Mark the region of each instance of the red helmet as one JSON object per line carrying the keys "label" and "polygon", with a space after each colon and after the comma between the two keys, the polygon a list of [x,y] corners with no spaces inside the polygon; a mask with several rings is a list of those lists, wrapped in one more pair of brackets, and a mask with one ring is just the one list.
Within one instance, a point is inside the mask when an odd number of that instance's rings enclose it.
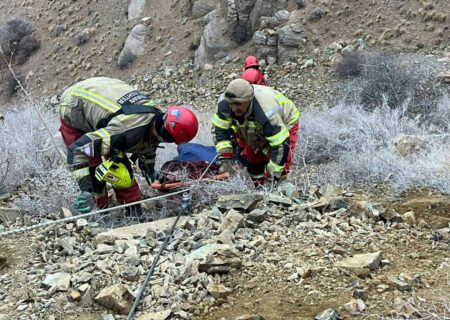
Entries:
{"label": "red helmet", "polygon": [[254,56],[252,55],[245,57],[244,68],[245,69],[252,67],[259,67],[259,62],[257,58]]}
{"label": "red helmet", "polygon": [[172,136],[176,144],[180,144],[185,143],[193,139],[196,135],[198,131],[198,120],[195,114],[190,110],[184,107],[172,105],[168,107],[164,127],[168,133]]}
{"label": "red helmet", "polygon": [[246,70],[242,73],[241,78],[246,80],[250,82],[252,84],[265,85],[264,77],[262,73],[259,70],[252,68]]}

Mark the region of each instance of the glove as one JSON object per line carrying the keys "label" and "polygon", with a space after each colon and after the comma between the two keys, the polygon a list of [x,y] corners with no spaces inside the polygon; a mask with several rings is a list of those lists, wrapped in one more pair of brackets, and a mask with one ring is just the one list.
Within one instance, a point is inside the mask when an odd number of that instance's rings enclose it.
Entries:
{"label": "glove", "polygon": [[144,176],[145,177],[151,181],[149,182],[153,182],[157,180],[159,175],[156,173],[154,168],[155,164],[154,159],[149,160],[143,157],[138,158],[138,165]]}
{"label": "glove", "polygon": [[219,160],[220,165],[219,169],[219,173],[223,173],[227,172],[228,173],[232,173],[236,171],[232,163],[232,159],[228,158],[224,158]]}
{"label": "glove", "polygon": [[73,208],[82,213],[87,213],[93,210],[94,206],[91,193],[87,192],[88,191],[83,191],[77,198],[74,202],[73,204]]}

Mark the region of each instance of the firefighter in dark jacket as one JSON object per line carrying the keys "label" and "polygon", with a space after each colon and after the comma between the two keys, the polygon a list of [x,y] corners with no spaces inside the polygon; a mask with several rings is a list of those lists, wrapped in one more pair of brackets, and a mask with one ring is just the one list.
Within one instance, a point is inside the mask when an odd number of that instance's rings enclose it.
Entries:
{"label": "firefighter in dark jacket", "polygon": [[219,99],[217,112],[213,119],[213,135],[215,139],[216,147],[221,165],[221,171],[233,171],[232,159],[236,158],[240,163],[245,165],[249,174],[254,181],[260,184],[268,181],[275,183],[284,175],[288,173],[292,162],[292,158],[297,139],[299,111],[293,102],[281,93],[270,87],[258,85],[253,85],[243,79],[236,79],[231,81]]}
{"label": "firefighter in dark jacket", "polygon": [[[196,135],[198,128],[198,120],[193,112],[181,106],[169,106],[165,112],[155,107],[149,97],[120,80],[103,77],[96,77],[79,82],[65,90],[61,97],[60,110],[61,122],[60,131],[67,149],[67,163],[73,171],[82,192],[75,202],[75,208],[82,212],[89,212],[93,207],[104,208],[108,206],[108,196],[105,182],[111,182],[118,201],[122,203],[131,203],[141,199],[141,192],[138,184],[134,178],[130,162],[126,155],[128,152],[138,159],[138,164],[148,179],[152,181],[155,179],[155,159],[157,146],[163,142],[181,144],[189,141]],[[139,216],[143,210],[139,204],[130,209]]]}

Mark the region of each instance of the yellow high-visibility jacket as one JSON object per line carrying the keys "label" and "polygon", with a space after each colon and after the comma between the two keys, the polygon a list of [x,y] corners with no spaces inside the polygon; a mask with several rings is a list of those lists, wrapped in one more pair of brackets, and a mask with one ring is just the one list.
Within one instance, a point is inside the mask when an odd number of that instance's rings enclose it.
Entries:
{"label": "yellow high-visibility jacket", "polygon": [[231,140],[233,136],[237,136],[253,148],[255,152],[262,152],[267,155],[270,151],[271,158],[267,166],[267,170],[271,173],[279,174],[283,171],[284,167],[290,147],[289,130],[298,122],[300,113],[298,109],[292,101],[278,91],[270,87],[258,85],[252,85],[254,90],[254,96],[252,101],[248,110],[242,119],[238,119],[233,117],[230,103],[221,95],[218,102],[218,109],[212,121],[213,126],[212,129],[218,154],[232,153],[232,144]]}

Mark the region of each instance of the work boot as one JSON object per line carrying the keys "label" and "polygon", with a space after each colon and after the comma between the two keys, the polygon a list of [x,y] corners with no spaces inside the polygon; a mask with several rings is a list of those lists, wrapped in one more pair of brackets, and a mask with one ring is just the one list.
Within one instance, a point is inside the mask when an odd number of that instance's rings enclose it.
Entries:
{"label": "work boot", "polygon": [[136,204],[138,205],[133,205],[125,208],[125,216],[127,217],[134,218],[138,218],[139,222],[143,222],[145,220],[144,217],[144,211],[141,204]]}

